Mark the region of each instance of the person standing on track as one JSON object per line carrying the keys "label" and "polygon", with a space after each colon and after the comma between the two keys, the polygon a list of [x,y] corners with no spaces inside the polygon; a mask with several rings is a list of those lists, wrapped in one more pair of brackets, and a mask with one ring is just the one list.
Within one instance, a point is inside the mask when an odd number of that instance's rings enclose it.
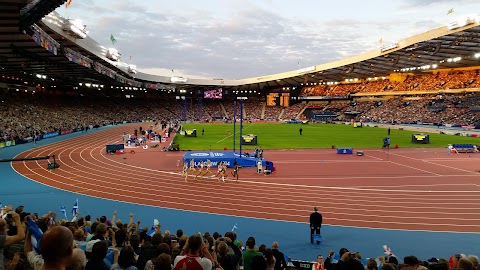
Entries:
{"label": "person standing on track", "polygon": [[310,216],[310,227],[311,231],[310,236],[311,243],[313,244],[313,237],[315,231],[315,234],[320,234],[321,230],[322,221],[323,221],[322,215],[318,212],[318,208],[316,207],[314,207],[314,214],[313,212]]}
{"label": "person standing on track", "polygon": [[302,135],[303,129],[301,127],[299,130],[299,134]]}

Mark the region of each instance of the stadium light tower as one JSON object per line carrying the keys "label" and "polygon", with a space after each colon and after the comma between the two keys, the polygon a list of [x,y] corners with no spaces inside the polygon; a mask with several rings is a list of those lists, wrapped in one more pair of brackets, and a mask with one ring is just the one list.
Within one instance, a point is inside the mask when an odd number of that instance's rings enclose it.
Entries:
{"label": "stadium light tower", "polygon": [[[243,101],[249,99],[246,97],[237,97],[237,100],[240,100],[240,134],[240,143],[239,150],[240,158],[242,155],[242,140],[243,122]],[[235,136],[235,132],[234,130],[234,134]]]}

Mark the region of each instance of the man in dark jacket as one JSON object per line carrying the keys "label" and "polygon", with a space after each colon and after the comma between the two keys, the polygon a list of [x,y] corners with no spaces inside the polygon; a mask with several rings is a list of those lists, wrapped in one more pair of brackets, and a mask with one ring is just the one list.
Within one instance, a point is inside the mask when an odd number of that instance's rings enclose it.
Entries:
{"label": "man in dark jacket", "polygon": [[313,212],[310,216],[310,225],[311,231],[310,238],[312,245],[313,243],[313,235],[315,231],[315,234],[320,234],[321,227],[322,223],[322,216],[318,211],[317,207],[314,207],[314,214]]}
{"label": "man in dark jacket", "polygon": [[276,262],[275,260],[274,270],[285,270],[287,265],[286,263],[284,254],[278,250],[279,246],[278,242],[274,242],[272,245],[272,250],[274,258],[275,256]]}

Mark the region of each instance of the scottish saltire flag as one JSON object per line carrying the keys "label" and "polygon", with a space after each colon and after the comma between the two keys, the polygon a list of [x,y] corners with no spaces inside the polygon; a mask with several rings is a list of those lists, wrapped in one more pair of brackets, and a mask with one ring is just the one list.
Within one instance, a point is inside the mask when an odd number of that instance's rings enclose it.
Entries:
{"label": "scottish saltire flag", "polygon": [[40,254],[40,241],[42,237],[43,233],[39,228],[35,222],[28,216],[27,219],[27,228],[29,231],[31,235],[32,247],[34,247],[35,251]]}
{"label": "scottish saltire flag", "polygon": [[76,216],[76,215],[78,211],[79,206],[78,205],[78,199],[77,199],[72,209],[72,215],[75,216]]}
{"label": "scottish saltire flag", "polygon": [[155,228],[159,223],[160,222],[156,219],[154,219],[153,225],[147,233],[149,236],[153,236],[155,233]]}
{"label": "scottish saltire flag", "polygon": [[231,231],[233,232],[234,231],[237,229],[238,229],[237,224],[235,224],[232,229]]}
{"label": "scottish saltire flag", "polygon": [[61,206],[63,207],[60,207],[60,210],[63,214],[66,220],[68,220],[67,214],[65,206]]}

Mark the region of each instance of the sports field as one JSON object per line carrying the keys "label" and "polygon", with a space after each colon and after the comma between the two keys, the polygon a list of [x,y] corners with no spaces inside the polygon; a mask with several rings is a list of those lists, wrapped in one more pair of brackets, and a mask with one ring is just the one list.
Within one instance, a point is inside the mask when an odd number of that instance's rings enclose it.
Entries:
{"label": "sports field", "polygon": [[[350,125],[334,124],[310,124],[306,125],[286,124],[271,124],[256,123],[252,124],[245,124],[243,128],[243,135],[250,134],[254,134],[258,136],[258,143],[257,147],[261,147],[265,149],[293,149],[316,148],[331,148],[333,145],[337,147],[370,148],[381,148],[383,143],[383,138],[387,137],[387,129],[371,127],[354,128]],[[179,144],[182,150],[222,150],[226,148],[229,150],[233,149],[233,124],[184,124],[183,127],[188,130],[193,129],[197,129],[197,137],[185,137],[178,134],[174,141]],[[420,132],[403,130],[392,129],[389,137],[391,138],[391,147],[397,145],[401,148],[438,147],[447,147],[448,144],[459,143],[467,143],[480,144],[480,138],[457,136],[434,133],[430,133],[430,144],[415,144],[411,143],[411,135]],[[239,146],[239,125],[237,125],[236,140],[236,150]],[[243,146],[242,149],[253,149],[253,146]],[[298,134],[301,127],[303,130],[303,135]],[[202,137],[202,128],[205,134]]]}

